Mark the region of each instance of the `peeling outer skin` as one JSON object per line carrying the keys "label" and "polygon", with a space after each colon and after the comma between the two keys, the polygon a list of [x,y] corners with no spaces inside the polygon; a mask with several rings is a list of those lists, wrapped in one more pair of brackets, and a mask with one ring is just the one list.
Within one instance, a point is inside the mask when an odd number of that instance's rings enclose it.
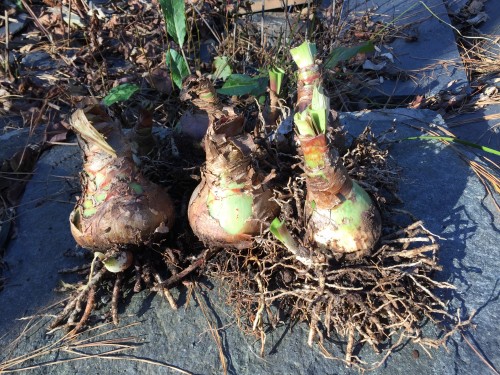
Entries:
{"label": "peeling outer skin", "polygon": [[308,218],[307,234],[320,248],[329,250],[335,258],[343,258],[351,260],[357,259],[369,254],[380,237],[381,229],[381,218],[378,210],[368,194],[356,183],[349,177],[335,149],[328,146],[326,135],[319,135],[315,137],[299,137],[304,155],[308,152],[323,152],[322,166],[315,168],[305,167],[307,188],[306,207],[306,214]]}
{"label": "peeling outer skin", "polygon": [[[202,180],[193,193],[190,200],[188,210],[188,216],[191,227],[196,235],[208,246],[246,248],[250,247],[252,243],[252,237],[261,233],[264,223],[277,213],[279,208],[277,204],[270,200],[273,196],[272,191],[261,186],[262,178],[253,169],[251,165],[251,153],[255,149],[255,145],[249,135],[243,133],[243,118],[236,116],[211,125],[204,141],[207,159],[205,170],[202,174]],[[229,234],[222,226],[218,219],[211,216],[208,201],[209,196],[222,196],[221,192],[230,190],[228,186],[240,186],[235,193],[252,197],[252,215],[245,222],[237,234]]]}
{"label": "peeling outer skin", "polygon": [[192,75],[185,80],[181,91],[179,97],[181,101],[190,101],[196,108],[210,112],[221,109],[220,107],[216,91],[210,80],[205,77],[200,77]]}
{"label": "peeling outer skin", "polygon": [[[157,232],[164,233],[168,232],[172,227],[175,215],[173,204],[168,194],[162,187],[151,182],[143,177],[133,160],[131,147],[122,133],[120,124],[112,120],[103,109],[95,105],[85,110],[87,119],[93,123],[94,128],[106,137],[106,141],[115,151],[118,156],[114,157],[92,143],[87,141],[79,133],[78,140],[84,154],[84,171],[81,176],[83,193],[70,216],[70,223],[71,231],[76,241],[80,246],[95,250],[107,249],[112,245],[141,245]],[[93,213],[84,215],[87,202]]]}
{"label": "peeling outer skin", "polygon": [[321,81],[321,74],[318,65],[315,64],[310,66],[303,68],[299,70],[298,78],[297,91],[297,100],[296,111],[301,112],[303,111],[311,104],[314,84]]}
{"label": "peeling outer skin", "polygon": [[318,208],[328,209],[332,209],[343,201],[342,196],[344,196],[352,189],[352,181],[349,177],[345,168],[335,148],[329,146],[326,136],[323,134],[313,137],[307,137],[299,136],[300,145],[304,155],[309,155],[313,154],[318,156],[322,159],[316,161],[322,163],[324,167],[317,169],[313,169],[305,165],[304,168],[306,174],[308,193],[307,199],[309,202],[314,201]]}
{"label": "peeling outer skin", "polygon": [[[85,191],[70,216],[70,222],[71,232],[77,243],[82,247],[96,250],[109,248],[110,245],[140,245],[147,241],[157,232],[167,232],[172,228],[175,215],[172,201],[163,188],[147,180],[139,174],[130,176],[125,181],[116,176],[110,183],[109,194],[103,202],[96,206],[96,211],[91,217],[84,217],[83,203],[90,197]],[[142,190],[139,194],[129,187],[132,182],[142,186]],[[100,194],[98,190],[93,189],[94,195]],[[88,181],[87,185],[94,185],[93,181]],[[134,163],[129,159],[127,164]]]}

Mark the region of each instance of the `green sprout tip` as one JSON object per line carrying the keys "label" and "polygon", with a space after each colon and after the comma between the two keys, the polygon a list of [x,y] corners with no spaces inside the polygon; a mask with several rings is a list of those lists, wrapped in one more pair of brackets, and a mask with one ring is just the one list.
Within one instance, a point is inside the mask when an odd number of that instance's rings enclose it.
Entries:
{"label": "green sprout tip", "polygon": [[277,67],[274,67],[269,70],[270,86],[271,90],[275,92],[275,93],[279,95],[281,90],[281,87],[284,75],[285,75],[285,71],[281,68]]}
{"label": "green sprout tip", "polygon": [[280,221],[279,218],[275,218],[272,222],[270,226],[270,230],[273,235],[288,249],[295,254],[298,247],[296,242],[291,235],[291,234],[286,227],[283,222]]}
{"label": "green sprout tip", "polygon": [[302,69],[312,65],[315,63],[315,57],[317,52],[315,44],[305,41],[300,45],[290,50],[293,59],[297,65],[299,69]]}
{"label": "green sprout tip", "polygon": [[298,134],[302,136],[316,136],[317,134],[315,128],[308,110],[298,113],[294,114],[294,121],[296,129]]}

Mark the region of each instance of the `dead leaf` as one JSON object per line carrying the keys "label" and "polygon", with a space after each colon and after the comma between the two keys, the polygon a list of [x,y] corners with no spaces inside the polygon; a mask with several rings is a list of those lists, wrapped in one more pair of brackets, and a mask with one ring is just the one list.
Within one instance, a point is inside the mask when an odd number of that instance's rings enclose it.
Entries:
{"label": "dead leaf", "polygon": [[172,93],[173,87],[171,79],[167,69],[162,67],[157,68],[152,70],[150,74],[146,75],[146,79],[150,84],[153,87],[161,93],[170,95]]}
{"label": "dead leaf", "polygon": [[426,103],[425,99],[423,95],[417,95],[413,101],[409,104],[409,108],[416,109],[420,109],[424,108]]}
{"label": "dead leaf", "polygon": [[67,140],[68,130],[64,125],[62,122],[56,122],[58,123],[50,122],[47,126],[45,130],[44,141],[47,142],[51,143],[56,142],[64,142]]}

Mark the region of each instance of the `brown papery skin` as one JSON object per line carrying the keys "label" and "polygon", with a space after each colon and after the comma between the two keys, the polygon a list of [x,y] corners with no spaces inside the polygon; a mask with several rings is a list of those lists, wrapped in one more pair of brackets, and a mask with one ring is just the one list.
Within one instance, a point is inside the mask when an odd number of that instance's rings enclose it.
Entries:
{"label": "brown papery skin", "polygon": [[[91,141],[86,140],[83,136],[79,135],[79,143],[84,155],[84,171],[81,175],[82,189],[82,195],[70,216],[71,233],[80,246],[94,250],[105,250],[114,245],[141,245],[150,239],[156,232],[167,233],[172,227],[175,218],[173,203],[164,188],[149,181],[143,176],[133,160],[131,148],[121,130],[120,123],[112,120],[100,106],[91,106],[84,111],[87,118],[98,132],[105,136],[107,143],[116,151],[116,157],[105,152]],[[105,199],[101,202],[95,204],[96,211],[91,217],[84,217],[84,201],[93,199],[100,195],[105,195]],[[103,177],[98,187],[96,177],[97,173]],[[71,121],[78,121],[75,111]]]}
{"label": "brown papery skin", "polygon": [[297,91],[297,98],[296,111],[301,112],[303,111],[311,104],[314,86],[321,83],[321,74],[318,65],[315,64],[299,70],[298,76]]}
{"label": "brown papery skin", "polygon": [[[307,198],[308,201],[314,201],[318,208],[332,209],[343,201],[341,197],[348,193],[352,187],[352,181],[347,172],[335,148],[329,146],[326,135],[321,134],[314,137],[309,137],[299,136],[300,145],[304,155],[315,155],[321,160],[323,167],[319,169],[312,169],[305,165],[303,166],[306,173],[307,189],[308,187]],[[315,174],[320,169],[323,175]]]}
{"label": "brown papery skin", "polygon": [[[207,246],[220,247],[235,247],[241,249],[250,247],[252,243],[252,237],[259,234],[270,218],[274,217],[279,209],[275,202],[270,201],[273,195],[271,190],[265,188],[261,185],[262,177],[256,173],[251,165],[251,152],[256,148],[249,134],[243,134],[243,118],[239,116],[231,116],[212,123],[205,138],[206,166],[202,174],[202,180],[193,193],[190,200],[188,210],[188,218],[193,231]],[[221,183],[222,174],[233,183],[243,185],[238,192],[253,195],[253,216],[245,222],[244,228],[237,234],[229,234],[221,226],[218,220],[210,215],[207,199],[212,188],[218,188]]]}

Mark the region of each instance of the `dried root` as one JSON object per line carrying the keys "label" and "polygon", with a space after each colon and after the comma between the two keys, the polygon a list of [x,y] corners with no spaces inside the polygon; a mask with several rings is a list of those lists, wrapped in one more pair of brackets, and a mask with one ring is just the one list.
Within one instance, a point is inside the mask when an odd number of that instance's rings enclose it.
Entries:
{"label": "dried root", "polygon": [[[177,305],[169,289],[181,281],[204,264],[207,253],[206,251],[190,262],[182,261],[172,257],[163,257],[156,252],[151,252],[135,260],[134,266],[124,272],[114,274],[110,272],[98,261],[97,270],[89,277],[92,267],[83,268],[88,271],[85,278],[88,282],[79,284],[71,295],[66,301],[66,306],[54,319],[50,326],[51,331],[64,327],[70,330],[71,334],[76,334],[84,329],[88,324],[94,310],[104,307],[95,301],[108,300],[102,297],[111,295],[110,310],[110,318],[116,326],[119,322],[118,313],[118,306],[124,290],[129,289],[126,285],[131,284],[133,292],[141,292],[143,285],[151,291],[160,292],[167,300],[173,309],[177,309]],[[155,268],[154,264],[160,265],[162,261],[164,269],[168,260],[170,269],[178,268],[180,271],[171,272],[169,279],[163,280],[163,276]],[[172,249],[166,253],[172,255]],[[178,263],[172,264],[174,260]],[[63,271],[67,273],[68,269]]]}
{"label": "dried root", "polygon": [[[241,250],[229,250],[216,256],[209,264],[209,275],[224,280],[228,285],[228,303],[234,307],[242,330],[261,339],[264,345],[266,324],[272,327],[285,317],[291,320],[307,322],[309,326],[308,344],[318,343],[325,356],[362,369],[379,367],[396,347],[410,339],[425,349],[444,345],[449,333],[439,338],[425,337],[422,328],[423,322],[428,321],[438,325],[443,322],[448,323],[457,331],[470,322],[461,322],[448,312],[447,304],[439,297],[439,290],[453,288],[450,284],[434,280],[433,275],[442,269],[438,262],[438,244],[435,236],[419,221],[408,223],[408,216],[402,218],[402,210],[391,210],[386,201],[398,200],[395,190],[398,178],[398,170],[388,164],[388,151],[380,148],[368,128],[352,145],[344,158],[350,174],[366,186],[380,206],[383,218],[383,236],[370,256],[356,261],[344,259],[338,260],[330,258],[326,263],[313,262],[313,266],[308,267],[299,261],[269,234],[260,239],[258,246]],[[282,218],[293,231],[295,238],[313,253],[317,251],[303,241],[305,217],[298,217],[297,213],[303,212],[304,180],[298,176],[277,194],[277,200],[282,207]],[[374,364],[365,363],[356,355],[359,346],[368,346],[382,355],[381,361]],[[334,357],[327,352],[322,343],[334,338],[343,341],[344,358]],[[396,224],[396,217],[401,218]]]}

